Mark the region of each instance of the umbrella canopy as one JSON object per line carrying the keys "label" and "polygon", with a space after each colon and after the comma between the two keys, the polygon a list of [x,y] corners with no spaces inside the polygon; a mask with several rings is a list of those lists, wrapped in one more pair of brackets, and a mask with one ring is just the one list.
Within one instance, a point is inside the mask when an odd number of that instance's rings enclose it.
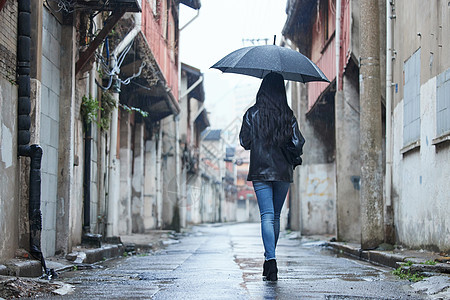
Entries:
{"label": "umbrella canopy", "polygon": [[236,73],[260,78],[264,78],[269,72],[276,72],[282,74],[285,80],[299,81],[300,82],[321,81],[330,82],[320,69],[308,58],[302,54],[294,50],[276,45],[263,45],[261,46],[255,46],[245,47],[234,51],[223,58],[211,67],[218,69],[226,73]]}

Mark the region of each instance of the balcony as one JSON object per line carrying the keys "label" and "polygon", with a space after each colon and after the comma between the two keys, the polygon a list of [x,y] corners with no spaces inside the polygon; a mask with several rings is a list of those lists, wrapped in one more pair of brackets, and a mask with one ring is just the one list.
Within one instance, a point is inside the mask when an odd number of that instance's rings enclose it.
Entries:
{"label": "balcony", "polygon": [[141,12],[141,6],[140,4],[141,0],[76,0],[73,8],[77,10],[82,10],[86,9],[97,11],[114,11],[118,9],[122,9],[128,12]]}

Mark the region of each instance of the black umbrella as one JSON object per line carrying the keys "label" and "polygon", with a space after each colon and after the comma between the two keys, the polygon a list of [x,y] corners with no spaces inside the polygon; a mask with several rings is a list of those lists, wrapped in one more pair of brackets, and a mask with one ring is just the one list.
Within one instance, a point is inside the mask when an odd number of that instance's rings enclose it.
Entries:
{"label": "black umbrella", "polygon": [[320,69],[308,58],[297,51],[287,48],[274,45],[263,45],[261,46],[255,46],[245,47],[234,51],[223,58],[211,67],[218,69],[226,73],[234,73],[252,76],[260,78],[264,78],[269,72],[276,72],[282,74],[285,80],[289,80],[302,82],[319,81],[330,82]]}

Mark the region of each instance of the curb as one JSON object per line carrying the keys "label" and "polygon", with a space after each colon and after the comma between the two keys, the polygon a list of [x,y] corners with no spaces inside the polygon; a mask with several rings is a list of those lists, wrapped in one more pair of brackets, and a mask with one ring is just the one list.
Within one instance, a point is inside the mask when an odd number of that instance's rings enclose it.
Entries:
{"label": "curb", "polygon": [[71,253],[66,255],[66,259],[71,262],[75,264],[91,264],[102,261],[112,258],[123,256],[125,248],[121,243],[117,245],[105,245],[100,248],[90,249],[83,249],[80,251],[75,251]]}
{"label": "curb", "polygon": [[1,275],[21,277],[38,277],[42,275],[41,267],[41,263],[37,260],[25,259],[12,259],[7,261],[3,267],[0,267]]}
{"label": "curb", "polygon": [[[77,265],[93,264],[99,262],[109,259],[123,256],[125,248],[122,244],[117,245],[105,245],[100,248],[90,249],[83,249],[80,251],[73,252],[67,255],[66,256],[62,263],[56,261],[62,259],[57,259],[53,257],[46,258],[46,264],[49,269],[54,269],[57,273],[72,270]],[[0,275],[6,276],[25,277],[39,277],[43,275],[40,261],[22,258],[15,258],[7,261],[3,264],[0,264]],[[80,257],[79,261],[75,260]]]}
{"label": "curb", "polygon": [[396,268],[401,267],[404,263],[411,262],[412,264],[409,268],[412,273],[433,273],[450,274],[450,263],[436,263],[433,265],[425,264],[426,261],[435,261],[437,256],[431,253],[417,252],[416,255],[410,251],[406,254],[394,253],[390,251],[368,250],[362,250],[357,244],[345,244],[337,242],[325,242],[325,246],[332,248],[337,251],[357,259],[367,261],[374,264],[392,268]]}

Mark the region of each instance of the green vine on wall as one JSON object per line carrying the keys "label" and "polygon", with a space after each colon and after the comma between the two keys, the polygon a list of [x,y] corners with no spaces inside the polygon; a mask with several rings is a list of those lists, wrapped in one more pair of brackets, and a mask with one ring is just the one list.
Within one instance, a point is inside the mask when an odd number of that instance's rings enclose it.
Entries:
{"label": "green vine on wall", "polygon": [[138,113],[143,117],[148,117],[149,113],[138,108],[130,106],[128,106],[124,104],[120,104],[118,105],[126,111],[130,113],[133,111],[137,112]]}
{"label": "green vine on wall", "polygon": [[93,98],[90,94],[89,97],[85,96],[82,97],[81,110],[81,114],[83,119],[86,124],[90,124],[94,122],[97,123],[98,113],[99,110],[101,110],[98,100]]}
{"label": "green vine on wall", "polygon": [[99,126],[100,126],[102,130],[108,130],[110,125],[112,111],[117,107],[116,101],[110,92],[107,91],[103,91],[102,95],[101,108],[102,112],[101,113],[101,118],[99,122]]}
{"label": "green vine on wall", "polygon": [[[86,124],[90,124],[94,122],[103,130],[108,130],[110,125],[112,111],[117,107],[116,101],[113,97],[109,92],[106,91],[102,93],[101,104],[97,99],[93,99],[91,95],[82,97],[81,109],[81,113],[83,120]],[[100,113],[100,119],[99,116],[99,111]]]}

